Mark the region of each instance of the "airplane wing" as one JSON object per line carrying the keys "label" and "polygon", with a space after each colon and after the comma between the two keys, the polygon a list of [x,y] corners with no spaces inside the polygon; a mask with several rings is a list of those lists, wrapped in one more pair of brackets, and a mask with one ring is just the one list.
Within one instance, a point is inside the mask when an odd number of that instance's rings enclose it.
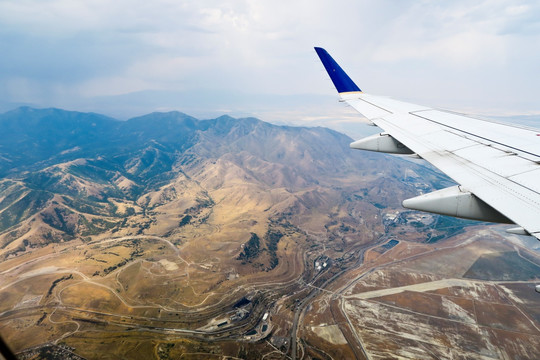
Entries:
{"label": "airplane wing", "polygon": [[458,185],[402,201],[403,207],[476,220],[517,224],[519,227],[507,230],[513,233],[531,235],[540,240],[540,130],[478,119],[460,114],[394,100],[389,98],[370,95],[363,92],[324,49],[315,47],[316,51],[342,99],[385,132],[351,143],[351,148],[399,154],[415,154],[424,159],[452,178]]}

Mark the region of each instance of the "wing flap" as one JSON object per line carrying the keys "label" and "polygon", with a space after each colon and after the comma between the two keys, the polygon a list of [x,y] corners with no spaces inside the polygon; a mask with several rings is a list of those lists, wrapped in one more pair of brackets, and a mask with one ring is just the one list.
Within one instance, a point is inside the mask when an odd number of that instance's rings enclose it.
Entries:
{"label": "wing flap", "polygon": [[513,153],[509,153],[503,150],[481,144],[476,144],[475,146],[469,147],[455,151],[453,151],[454,154],[466,160],[477,164],[487,170],[498,174],[504,177],[508,177],[537,169],[538,165],[531,161],[520,157]]}
{"label": "wing flap", "polygon": [[512,176],[509,179],[537,193],[540,193],[540,168],[532,171]]}
{"label": "wing flap", "polygon": [[484,144],[501,148],[510,152],[515,152],[531,160],[536,161],[540,160],[540,134],[539,130],[522,127],[511,124],[507,124],[474,118],[469,116],[439,110],[429,109],[429,110],[414,112],[414,115],[450,130],[454,130],[461,134]]}

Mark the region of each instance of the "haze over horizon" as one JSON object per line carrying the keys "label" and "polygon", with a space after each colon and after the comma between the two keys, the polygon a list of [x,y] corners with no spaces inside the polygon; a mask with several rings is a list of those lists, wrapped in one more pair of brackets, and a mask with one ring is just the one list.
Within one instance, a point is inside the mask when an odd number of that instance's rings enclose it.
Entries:
{"label": "haze over horizon", "polygon": [[178,110],[199,118],[208,118],[223,114],[234,116],[254,116],[273,123],[329,127],[351,133],[360,119],[354,111],[338,105],[335,91],[313,50],[313,46],[325,46],[364,91],[427,105],[483,115],[539,114],[539,91],[534,80],[540,61],[540,50],[534,46],[540,39],[540,6],[532,1],[499,1],[436,3],[421,1],[341,2],[339,6],[325,1],[293,1],[280,6],[274,1],[234,1],[174,2],[163,0],[147,3],[95,1],[91,2],[58,0],[43,2],[33,0],[22,2],[0,0],[0,43],[4,49],[0,64],[0,110],[9,110],[21,104],[97,112],[123,119],[155,111]]}

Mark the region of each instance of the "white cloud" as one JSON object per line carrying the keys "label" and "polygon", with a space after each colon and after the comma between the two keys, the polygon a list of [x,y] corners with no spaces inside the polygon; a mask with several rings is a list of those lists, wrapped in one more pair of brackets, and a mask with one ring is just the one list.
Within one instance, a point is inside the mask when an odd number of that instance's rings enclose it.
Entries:
{"label": "white cloud", "polygon": [[373,60],[394,63],[413,60],[433,63],[455,68],[464,68],[481,66],[487,62],[504,63],[506,56],[509,38],[500,32],[514,20],[507,12],[514,13],[517,17],[521,12],[517,10],[507,10],[502,2],[476,3],[458,1],[451,4],[436,2],[421,2],[412,6],[388,25],[390,29],[388,34],[379,44],[373,55]]}
{"label": "white cloud", "polygon": [[538,71],[540,51],[535,45],[540,39],[540,8],[534,1],[489,0],[480,2],[461,0],[450,2],[381,0],[377,2],[349,0],[334,2],[319,0],[224,0],[185,1],[169,0],[143,1],[125,0],[111,1],[53,0],[0,0],[0,42],[3,52],[0,62],[0,96],[12,100],[24,99],[43,104],[56,101],[66,103],[68,98],[119,94],[145,90],[241,91],[246,94],[328,94],[334,91],[313,51],[312,46],[325,46],[361,85],[380,93],[438,104],[469,108],[478,103],[478,109],[509,107],[531,110],[540,92],[531,79]]}

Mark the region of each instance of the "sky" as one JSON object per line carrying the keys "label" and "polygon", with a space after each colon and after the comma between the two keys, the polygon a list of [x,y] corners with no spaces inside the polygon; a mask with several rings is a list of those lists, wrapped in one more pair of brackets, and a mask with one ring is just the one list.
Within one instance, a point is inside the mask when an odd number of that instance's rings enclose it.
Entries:
{"label": "sky", "polygon": [[473,1],[344,0],[336,1],[312,0],[200,0],[196,1],[166,0],[141,1],[135,0],[0,0],[0,110],[4,111],[22,104],[38,107],[57,107],[70,110],[91,111],[122,119],[157,111],[178,110],[202,119],[227,114],[234,116],[254,116],[273,123],[331,127],[354,135],[363,121],[353,110],[338,102],[335,90],[313,50],[314,46],[325,47],[365,92],[466,113],[489,116],[540,114],[540,4],[536,1],[503,0]]}

